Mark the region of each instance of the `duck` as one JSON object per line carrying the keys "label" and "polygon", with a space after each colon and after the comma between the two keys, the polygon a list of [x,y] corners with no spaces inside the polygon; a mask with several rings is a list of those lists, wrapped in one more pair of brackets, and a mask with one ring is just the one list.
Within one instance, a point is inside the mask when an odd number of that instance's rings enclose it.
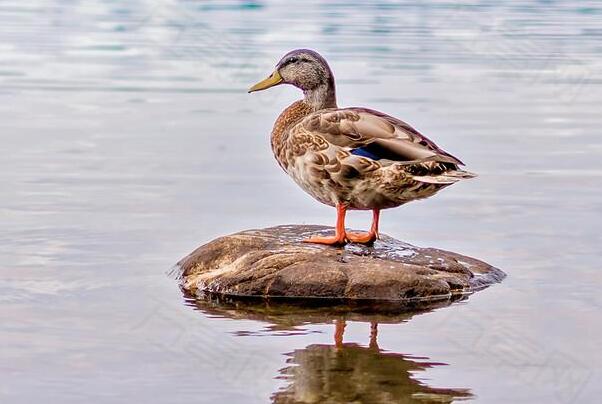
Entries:
{"label": "duck", "polygon": [[[315,234],[304,240],[304,242],[343,247],[347,243],[373,244],[379,237],[379,223],[381,210],[397,207],[412,201],[428,198],[444,188],[461,180],[476,177],[473,173],[461,169],[464,163],[405,122],[382,112],[363,107],[338,107],[333,73],[326,60],[318,52],[308,49],[296,49],[287,53],[278,61],[273,72],[265,79],[252,86],[247,92],[252,93],[285,84],[295,86],[303,92],[304,97],[284,109],[275,121],[271,134],[271,148],[280,167],[294,180],[297,185],[319,202],[335,208],[337,213],[334,235]],[[352,210],[372,210],[372,224],[368,232],[352,232],[345,229],[346,212]]]}

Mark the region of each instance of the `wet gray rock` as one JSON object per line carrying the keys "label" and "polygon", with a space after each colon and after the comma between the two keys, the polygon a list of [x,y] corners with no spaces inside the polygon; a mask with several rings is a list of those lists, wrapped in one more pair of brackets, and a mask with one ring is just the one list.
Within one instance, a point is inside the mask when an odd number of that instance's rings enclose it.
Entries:
{"label": "wet gray rock", "polygon": [[371,246],[349,244],[342,248],[303,243],[303,239],[318,233],[328,234],[334,232],[332,228],[320,226],[287,225],[257,230],[249,230],[218,238],[198,248],[178,263],[176,269],[182,287],[186,292],[197,295],[208,293],[236,297],[267,297],[314,298],[356,300],[421,301],[448,300],[455,296],[470,293],[500,281],[506,276],[502,271],[484,262],[458,254],[433,248],[416,247],[384,235]]}

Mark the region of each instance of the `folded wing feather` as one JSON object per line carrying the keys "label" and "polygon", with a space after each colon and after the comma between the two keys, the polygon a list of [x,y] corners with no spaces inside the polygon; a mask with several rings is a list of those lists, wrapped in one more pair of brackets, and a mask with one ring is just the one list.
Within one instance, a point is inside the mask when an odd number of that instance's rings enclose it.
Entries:
{"label": "folded wing feather", "polygon": [[457,165],[464,165],[460,160],[440,148],[433,142],[406,123],[383,113],[365,108],[345,108],[343,109],[329,109],[315,112],[302,120],[294,130],[302,130],[321,135],[330,143],[344,148],[349,151],[360,148],[367,150],[371,154],[395,161],[416,161],[424,160],[449,163]]}

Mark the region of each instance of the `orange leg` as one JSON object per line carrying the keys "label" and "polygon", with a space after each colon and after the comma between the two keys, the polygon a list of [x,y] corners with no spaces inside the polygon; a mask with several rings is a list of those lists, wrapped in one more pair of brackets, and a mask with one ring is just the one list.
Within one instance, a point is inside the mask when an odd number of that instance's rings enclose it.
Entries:
{"label": "orange leg", "polygon": [[344,333],[346,325],[346,321],[343,319],[339,319],[341,320],[335,320],[335,333],[334,337],[335,341],[335,345],[338,349],[339,348],[343,346],[343,341]]}
{"label": "orange leg", "polygon": [[330,245],[344,245],[346,242],[345,224],[346,206],[341,204],[337,204],[337,218],[335,234],[334,236],[314,236],[302,241],[309,243],[314,243]]}
{"label": "orange leg", "polygon": [[379,238],[379,232],[378,228],[379,224],[380,209],[373,209],[373,219],[370,231],[366,233],[352,233],[354,232],[347,233],[347,239],[352,242],[358,243],[369,244],[373,243],[375,240]]}

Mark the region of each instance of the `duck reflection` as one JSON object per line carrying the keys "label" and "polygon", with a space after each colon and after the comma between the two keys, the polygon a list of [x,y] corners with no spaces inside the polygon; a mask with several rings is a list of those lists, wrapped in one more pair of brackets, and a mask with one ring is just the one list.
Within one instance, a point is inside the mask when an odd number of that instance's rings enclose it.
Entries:
{"label": "duck reflection", "polygon": [[371,323],[370,341],[367,348],[356,343],[343,343],[345,321],[337,321],[333,345],[313,344],[288,354],[287,366],[280,371],[280,378],[289,382],[286,387],[273,394],[272,399],[274,403],[441,403],[447,403],[472,397],[468,389],[455,389],[433,388],[416,379],[414,373],[443,364],[430,361],[426,358],[413,357],[395,353],[384,352],[379,348],[377,340],[377,323]]}
{"label": "duck reflection", "polygon": [[[334,323],[333,344],[315,344],[287,353],[286,367],[280,370],[277,378],[285,381],[287,385],[272,394],[272,403],[448,403],[473,398],[469,389],[453,389],[432,387],[420,380],[417,374],[429,368],[444,365],[426,358],[390,352],[380,349],[378,342],[378,323],[402,323],[417,314],[430,311],[438,306],[432,305],[412,308],[399,312],[399,305],[383,306],[367,302],[350,304],[343,302],[334,306],[317,301],[313,302],[251,300],[247,301],[213,296],[203,296],[199,298],[187,298],[188,304],[208,315],[238,319],[253,319],[269,323],[269,332],[289,332],[296,335],[304,325]],[[345,329],[348,321],[369,323],[369,337],[366,344],[345,341]]]}

